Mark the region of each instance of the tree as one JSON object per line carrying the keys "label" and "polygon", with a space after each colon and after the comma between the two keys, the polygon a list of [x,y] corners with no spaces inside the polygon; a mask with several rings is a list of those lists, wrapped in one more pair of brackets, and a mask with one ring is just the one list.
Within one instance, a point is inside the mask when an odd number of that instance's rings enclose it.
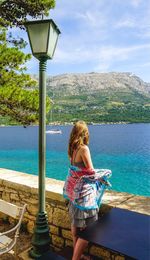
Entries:
{"label": "tree", "polygon": [[[38,97],[37,82],[31,78],[29,74],[25,74],[26,68],[25,64],[31,57],[31,55],[23,53],[22,48],[25,48],[26,42],[22,39],[17,39],[13,37],[11,33],[7,33],[8,29],[14,26],[18,26],[23,29],[23,23],[26,19],[27,16],[37,17],[38,15],[43,14],[47,15],[49,9],[54,7],[56,1],[52,0],[41,0],[37,1],[27,0],[14,0],[4,1],[0,0],[0,12],[1,16],[0,21],[0,116],[9,116],[11,119],[24,125],[28,125],[37,121],[38,119],[38,114],[39,102]],[[50,108],[50,100],[51,99],[47,98],[47,112]]]}
{"label": "tree", "polygon": [[55,0],[4,0],[0,0],[0,7],[1,21],[0,21],[2,26],[6,26],[7,27],[9,22],[10,27],[11,26],[17,26],[24,27],[22,26],[28,15],[34,18],[40,15],[47,15],[49,14],[49,10],[55,7]]}

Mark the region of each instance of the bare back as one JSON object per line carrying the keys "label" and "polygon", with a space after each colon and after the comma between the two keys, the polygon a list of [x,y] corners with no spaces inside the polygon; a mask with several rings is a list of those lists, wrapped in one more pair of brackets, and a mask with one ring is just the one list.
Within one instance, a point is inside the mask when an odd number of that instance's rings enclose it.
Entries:
{"label": "bare back", "polygon": [[73,153],[73,154],[71,162],[74,165],[82,168],[93,169],[93,166],[91,158],[90,151],[87,145],[82,145],[78,147]]}

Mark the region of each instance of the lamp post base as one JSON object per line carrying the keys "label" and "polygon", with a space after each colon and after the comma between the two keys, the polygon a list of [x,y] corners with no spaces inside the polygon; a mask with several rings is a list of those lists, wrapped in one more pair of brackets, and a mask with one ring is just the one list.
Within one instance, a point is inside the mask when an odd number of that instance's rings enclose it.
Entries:
{"label": "lamp post base", "polygon": [[47,216],[45,212],[42,212],[38,213],[35,226],[34,234],[32,239],[32,243],[33,247],[29,253],[30,257],[34,258],[35,259],[39,257],[47,251],[49,250],[50,246],[50,241],[49,228],[47,218]]}

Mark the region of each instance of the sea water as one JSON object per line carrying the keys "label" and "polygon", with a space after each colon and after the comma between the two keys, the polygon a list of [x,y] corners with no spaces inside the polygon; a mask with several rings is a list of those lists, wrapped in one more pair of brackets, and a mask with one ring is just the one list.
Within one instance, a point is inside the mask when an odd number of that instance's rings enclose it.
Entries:
{"label": "sea water", "polygon": [[[118,191],[122,191],[140,195],[149,196],[150,194],[150,124],[109,124],[105,125],[89,125],[90,137],[90,147],[92,160],[95,168],[104,168],[111,169],[113,174],[111,179],[112,189]],[[20,126],[14,126],[12,127],[0,127],[0,168],[6,168],[32,174],[38,175],[38,127],[35,126],[24,128]],[[46,160],[46,176],[60,180],[65,180],[68,170],[69,163],[67,153],[69,135],[71,130],[72,126],[58,126],[57,128],[61,129],[62,134],[46,134],[47,143]],[[48,126],[47,131],[53,127]]]}

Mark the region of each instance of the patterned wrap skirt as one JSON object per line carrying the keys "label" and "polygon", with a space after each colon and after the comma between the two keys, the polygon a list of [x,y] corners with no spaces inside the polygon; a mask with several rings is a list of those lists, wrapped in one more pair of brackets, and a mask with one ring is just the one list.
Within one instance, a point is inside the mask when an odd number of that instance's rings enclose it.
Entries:
{"label": "patterned wrap skirt", "polygon": [[72,202],[69,202],[68,209],[69,207],[69,213],[71,221],[71,225],[79,228],[84,228],[89,225],[93,223],[98,219],[98,215],[99,209],[82,210],[81,210],[78,208],[74,206]]}

